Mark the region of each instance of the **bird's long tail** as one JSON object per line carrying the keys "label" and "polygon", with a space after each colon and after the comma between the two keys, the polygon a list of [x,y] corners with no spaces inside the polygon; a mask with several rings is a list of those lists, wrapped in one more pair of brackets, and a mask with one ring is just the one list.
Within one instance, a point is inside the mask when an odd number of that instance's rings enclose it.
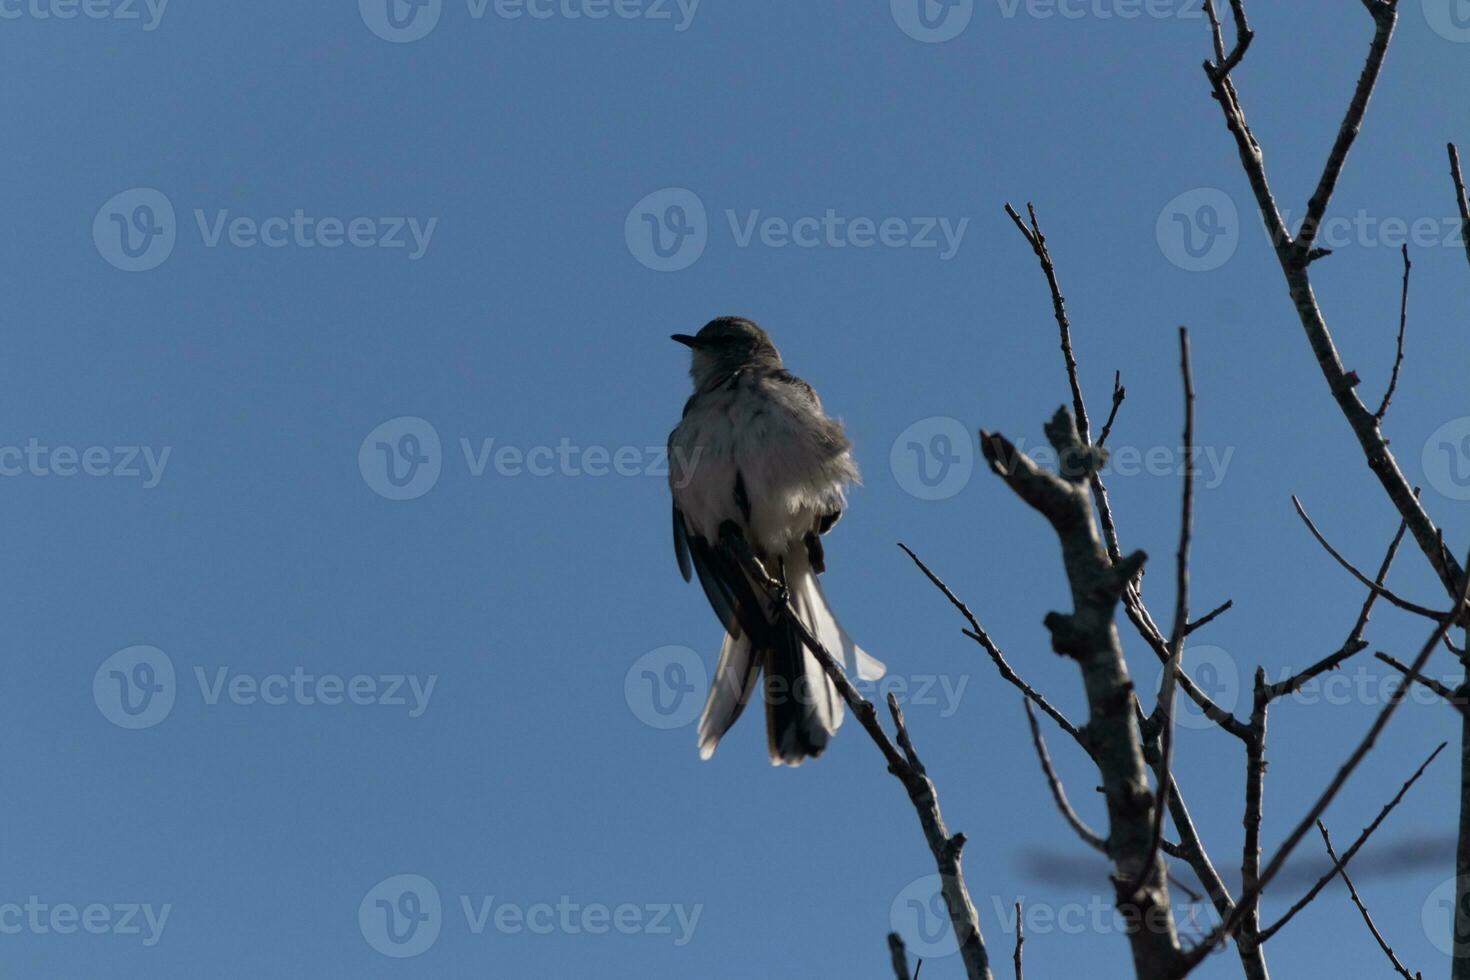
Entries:
{"label": "bird's long tail", "polygon": [[[798,766],[805,758],[819,756],[843,720],[843,700],[817,660],[806,649],[795,629],[775,611],[770,609],[762,636],[726,635],[699,728],[700,757],[710,758],[719,740],[740,715],[752,695],[760,673],[764,671],[768,745],[772,764]],[[784,572],[793,610],[819,642],[853,674],[867,681],[883,677],[884,665],[864,652],[843,629],[832,612],[802,544],[798,543],[785,555]]]}

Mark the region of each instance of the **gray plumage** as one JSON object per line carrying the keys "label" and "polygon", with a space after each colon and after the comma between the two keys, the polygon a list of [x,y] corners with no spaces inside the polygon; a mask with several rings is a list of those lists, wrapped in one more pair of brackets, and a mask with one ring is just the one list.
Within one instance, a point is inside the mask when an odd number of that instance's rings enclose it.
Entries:
{"label": "gray plumage", "polygon": [[821,538],[844,512],[846,486],[859,478],[841,423],[826,416],[812,387],[786,370],[768,335],[750,320],[728,317],[711,321],[696,336],[676,335],[672,338],[690,347],[694,392],[669,440],[674,542],[680,570],[687,581],[695,572],[726,634],[699,728],[699,751],[705,759],[742,712],[763,672],[768,741],[772,763],[794,765],[821,754],[842,720],[843,705],[837,691],[791,627],[773,608],[765,591],[747,578],[722,541],[726,532],[737,531],[771,576],[785,582],[794,611],[823,645],[863,679],[881,678],[884,666],[858,648],[833,616],[816,576],[825,568]]}

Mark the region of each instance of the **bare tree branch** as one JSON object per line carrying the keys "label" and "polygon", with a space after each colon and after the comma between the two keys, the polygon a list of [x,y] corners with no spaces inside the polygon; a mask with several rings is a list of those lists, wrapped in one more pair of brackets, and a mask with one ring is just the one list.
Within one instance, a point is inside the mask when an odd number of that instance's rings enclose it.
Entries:
{"label": "bare tree branch", "polygon": [[1409,790],[1448,743],[1441,743],[1426,759],[1401,787],[1394,797],[1384,806],[1370,824],[1363,829],[1353,844],[1344,854],[1340,861],[1335,861],[1333,867],[1325,874],[1275,923],[1261,932],[1261,941],[1265,942],[1277,933],[1311,902],[1332,879],[1340,869],[1345,867],[1405,796]]}
{"label": "bare tree branch", "polygon": [[[1140,568],[1126,569],[1107,491],[1100,473],[1094,466],[1088,478],[1109,561],[1130,574],[1122,598],[1130,622],[1163,664],[1169,660],[1168,644],[1151,618],[1139,590]],[[1170,814],[1181,834],[1178,856],[1188,861],[1223,916],[1232,907],[1222,883],[1192,826],[1187,808],[1179,798],[1177,782],[1167,775],[1159,778],[1170,784]],[[1071,353],[1070,330],[1056,280],[1056,274],[1033,208],[1027,205],[1032,227],[1028,229],[1011,207],[1006,209],[1036,254],[1051,291],[1065,348],[1064,361],[1069,385],[1083,420],[1086,416],[1075,356]],[[1175,669],[1178,684],[1205,714],[1225,730],[1243,740],[1249,734],[1242,723],[1213,702],[1182,670]],[[1268,974],[1262,951],[1238,946],[1243,967],[1249,980],[1266,980]],[[1097,445],[1102,446],[1125,396],[1120,373],[1115,371],[1112,405]],[[1235,6],[1237,28],[1249,34],[1242,7]],[[1201,626],[1230,606],[1229,602],[1200,621]],[[1088,442],[1085,421],[1079,432],[1082,444]],[[982,632],[969,635],[991,648]],[[1164,852],[1177,856],[1172,847],[1164,841]],[[1092,753],[1091,745],[1079,739],[1085,751]],[[1143,748],[1157,756],[1157,749],[1147,744]]]}
{"label": "bare tree branch", "polygon": [[1254,36],[1248,25],[1242,2],[1238,0],[1231,0],[1232,11],[1234,15],[1237,41],[1229,55],[1225,54],[1221,25],[1216,13],[1212,0],[1205,0],[1205,7],[1212,31],[1216,60],[1216,64],[1209,69],[1223,80],[1242,59]]}
{"label": "bare tree branch", "polygon": [[[1300,234],[1294,238],[1288,233],[1272,193],[1259,146],[1250,131],[1228,73],[1241,60],[1233,55],[1222,65],[1206,62],[1204,68],[1236,145],[1238,154],[1272,241],[1299,318],[1325,382],[1356,437],[1367,462],[1449,593],[1454,594],[1463,574],[1453,555],[1442,546],[1438,529],[1412,491],[1374,417],[1355,392],[1358,376],[1344,368],[1312,290],[1308,270],[1318,227],[1360,126],[1382,66],[1396,22],[1397,4],[1391,0],[1363,0],[1375,23],[1375,34],[1352,99],[1310,201]],[[1217,61],[1222,48],[1218,22],[1209,3]],[[1239,30],[1244,23],[1242,0],[1231,0]]]}
{"label": "bare tree branch", "polygon": [[[1242,917],[1242,909],[1254,908],[1259,896],[1277,873],[1305,834],[1326,809],[1372,747],[1403,699],[1407,686],[1406,682],[1395,689],[1364,737],[1332,779],[1307,814],[1288,836],[1264,870],[1254,888],[1244,888],[1232,920],[1226,920],[1184,957],[1185,970],[1177,975],[1182,976],[1200,962],[1213,946],[1232,933]],[[1411,670],[1419,671],[1452,623],[1462,612],[1470,582],[1470,576],[1466,576],[1458,591],[1453,609],[1438,625],[1413,662]]]}
{"label": "bare tree branch", "polygon": [[964,833],[949,834],[939,807],[936,789],[913,746],[901,712],[891,692],[886,700],[896,728],[897,747],[878,722],[875,706],[860,695],[839,664],[802,621],[748,547],[732,547],[732,555],[752,581],[766,590],[772,603],[822,667],[860,723],[883,754],[890,772],[901,781],[913,804],[940,875],[942,891],[969,980],[993,980],[976,910],[963,875],[960,856],[966,841]]}

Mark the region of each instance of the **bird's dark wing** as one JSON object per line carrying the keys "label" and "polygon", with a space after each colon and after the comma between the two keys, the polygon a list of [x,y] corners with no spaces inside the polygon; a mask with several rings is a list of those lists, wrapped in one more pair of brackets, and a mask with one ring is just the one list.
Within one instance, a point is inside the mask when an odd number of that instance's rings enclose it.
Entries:
{"label": "bird's dark wing", "polygon": [[820,400],[814,388],[801,378],[782,368],[773,371],[768,375],[772,381],[793,388],[802,393],[805,397],[818,412],[822,411]]}
{"label": "bird's dark wing", "polygon": [[683,516],[676,503],[672,509],[673,539],[677,562],[681,575],[686,582],[691,580],[692,570],[687,533]]}
{"label": "bird's dark wing", "polygon": [[738,564],[721,546],[711,544],[701,536],[685,534],[694,569],[710,604],[728,634],[737,637],[743,634],[759,646],[769,639],[772,627],[763,606],[757,597],[755,589]]}

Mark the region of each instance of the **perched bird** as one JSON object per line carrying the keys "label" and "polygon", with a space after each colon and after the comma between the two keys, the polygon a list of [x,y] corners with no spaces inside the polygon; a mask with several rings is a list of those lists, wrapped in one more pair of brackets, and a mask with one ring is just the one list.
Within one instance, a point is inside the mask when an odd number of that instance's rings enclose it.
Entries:
{"label": "perched bird", "polygon": [[[700,756],[707,759],[749,701],[763,672],[769,754],[773,765],[799,765],[805,758],[819,756],[843,719],[843,703],[839,693],[778,606],[783,599],[823,646],[863,680],[877,680],[885,667],[856,646],[834,617],[816,576],[825,569],[821,538],[844,512],[846,486],[860,478],[841,424],[825,415],[813,387],[787,371],[768,335],[751,320],[724,316],[705,325],[696,336],[674,334],[672,339],[691,348],[694,392],[669,440],[674,545],[681,573],[687,582],[695,572],[726,634],[698,730]],[[740,553],[752,555],[785,595],[751,579],[740,563]]]}

